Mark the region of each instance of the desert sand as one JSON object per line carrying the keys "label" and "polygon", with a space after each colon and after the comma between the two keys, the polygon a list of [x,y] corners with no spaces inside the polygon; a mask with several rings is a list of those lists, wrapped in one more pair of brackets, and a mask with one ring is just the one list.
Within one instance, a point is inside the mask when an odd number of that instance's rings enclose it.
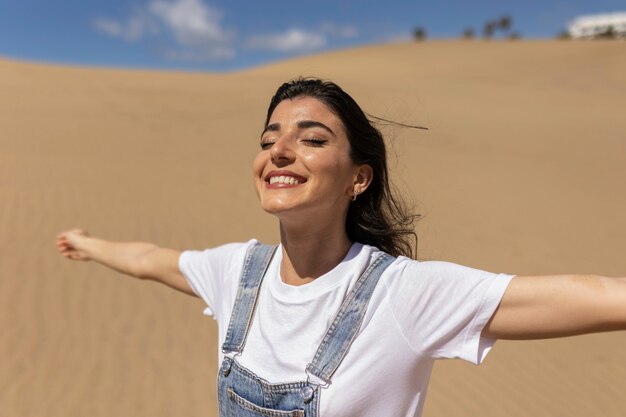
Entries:
{"label": "desert sand", "polygon": [[[418,222],[419,258],[445,260],[497,272],[519,274],[591,273],[626,277],[626,45],[622,42],[521,41],[517,42],[437,41],[362,47],[309,56],[234,73],[214,74],[83,68],[0,60],[0,411],[2,417],[216,416],[216,328],[213,319],[202,315],[203,302],[156,284],[127,278],[93,263],[70,262],[57,254],[53,239],[59,231],[78,226],[97,236],[118,240],[143,240],[178,249],[204,248],[255,237],[266,242],[277,242],[276,220],[258,208],[251,178],[251,167],[269,98],[280,83],[300,74],[329,78],[341,84],[371,115],[431,128],[427,132],[390,125],[381,126],[389,141],[393,181],[424,218]],[[625,416],[626,412],[626,331],[547,341],[500,341],[481,367],[448,360],[436,365],[425,409],[425,417]]]}

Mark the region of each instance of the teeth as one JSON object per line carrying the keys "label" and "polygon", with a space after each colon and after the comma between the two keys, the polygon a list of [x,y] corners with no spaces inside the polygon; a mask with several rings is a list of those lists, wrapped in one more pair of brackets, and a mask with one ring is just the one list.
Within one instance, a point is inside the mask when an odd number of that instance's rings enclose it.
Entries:
{"label": "teeth", "polygon": [[285,176],[277,176],[269,178],[269,182],[270,184],[274,184],[278,183],[285,184],[292,184],[296,185],[300,183],[298,180],[293,177]]}

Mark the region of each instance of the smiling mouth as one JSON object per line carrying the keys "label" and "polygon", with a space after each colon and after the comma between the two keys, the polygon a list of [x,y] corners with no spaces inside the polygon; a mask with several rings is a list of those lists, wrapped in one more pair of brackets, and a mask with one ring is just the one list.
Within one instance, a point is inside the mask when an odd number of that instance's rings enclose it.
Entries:
{"label": "smiling mouth", "polygon": [[306,181],[301,181],[298,179],[294,177],[288,176],[274,176],[269,178],[268,183],[273,185],[274,184],[299,185],[301,182],[305,182]]}
{"label": "smiling mouth", "polygon": [[265,182],[269,188],[279,188],[294,187],[307,182],[307,178],[301,176],[291,172],[285,171],[282,172],[278,171],[273,171],[268,174],[265,179]]}

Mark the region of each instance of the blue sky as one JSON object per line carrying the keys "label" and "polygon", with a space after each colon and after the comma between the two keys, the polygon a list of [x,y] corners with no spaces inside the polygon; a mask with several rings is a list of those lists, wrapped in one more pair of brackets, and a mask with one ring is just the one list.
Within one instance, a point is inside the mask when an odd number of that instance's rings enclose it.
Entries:
{"label": "blue sky", "polygon": [[466,27],[474,27],[479,34],[484,22],[508,14],[513,18],[513,29],[525,38],[552,38],[574,18],[579,15],[626,11],[626,0],[586,0],[558,1],[546,0],[506,1],[486,0],[464,1],[460,0],[414,1],[387,0],[374,2],[343,0],[287,1],[195,0],[0,0],[0,56],[31,60],[73,64],[121,67],[222,71],[244,68],[292,56],[357,45],[410,38],[414,28],[420,26],[426,29],[429,38],[457,38]]}

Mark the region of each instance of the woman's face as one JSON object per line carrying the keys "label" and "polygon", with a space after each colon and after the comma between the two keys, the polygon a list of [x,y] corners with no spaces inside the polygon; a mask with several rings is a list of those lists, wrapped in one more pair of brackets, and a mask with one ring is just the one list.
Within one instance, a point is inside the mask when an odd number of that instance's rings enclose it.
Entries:
{"label": "woman's face", "polygon": [[254,161],[253,168],[256,189],[263,209],[280,217],[293,214],[306,214],[299,219],[314,219],[322,221],[322,216],[345,215],[349,202],[359,178],[360,168],[350,159],[350,145],[342,122],[326,105],[317,99],[306,96],[280,102],[275,109],[261,137],[261,149]]}

